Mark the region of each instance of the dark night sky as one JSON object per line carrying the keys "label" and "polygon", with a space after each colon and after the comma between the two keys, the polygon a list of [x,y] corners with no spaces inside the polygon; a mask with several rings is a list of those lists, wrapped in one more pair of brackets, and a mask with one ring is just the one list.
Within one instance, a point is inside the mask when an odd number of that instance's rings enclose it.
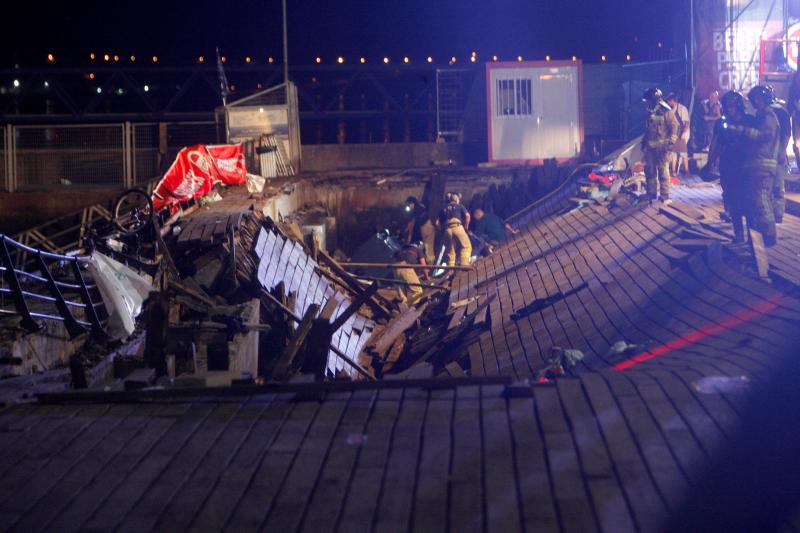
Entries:
{"label": "dark night sky", "polygon": [[[677,6],[685,0],[496,0],[492,1],[418,0],[385,1],[379,0],[288,0],[291,63],[311,63],[318,54],[329,64],[337,54],[350,58],[362,55],[374,60],[386,55],[396,58],[407,55],[418,61],[430,54],[438,60],[455,55],[464,61],[474,49],[483,60],[494,54],[509,60],[519,55],[538,60],[546,54],[565,59],[574,54],[591,63],[604,53],[612,60],[619,60],[628,52],[636,59],[650,55],[660,40],[668,47],[674,42],[674,27],[689,16]],[[240,63],[247,54],[262,60],[268,55],[281,56],[280,0],[180,1],[151,1],[106,2],[77,0],[16,5],[17,11],[0,36],[0,67],[44,65],[47,53],[53,53],[62,66],[87,64],[89,52],[118,54],[125,58],[135,53],[140,59],[157,54],[163,64],[189,64],[199,55],[211,56],[217,43],[232,60]]]}

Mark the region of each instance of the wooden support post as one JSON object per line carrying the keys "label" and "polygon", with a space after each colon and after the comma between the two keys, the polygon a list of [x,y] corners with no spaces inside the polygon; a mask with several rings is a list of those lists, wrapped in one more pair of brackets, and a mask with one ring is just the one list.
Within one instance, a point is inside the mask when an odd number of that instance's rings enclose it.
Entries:
{"label": "wooden support post", "polygon": [[292,364],[295,357],[304,344],[312,326],[313,322],[319,310],[319,304],[311,304],[307,309],[302,319],[288,344],[281,355],[273,371],[273,378],[277,380],[285,380],[290,377]]}
{"label": "wooden support post", "polygon": [[166,353],[165,349],[167,340],[169,309],[169,296],[162,291],[151,296],[147,313],[146,323],[149,325],[146,330],[144,359],[149,367],[155,369],[158,376],[167,374]]}
{"label": "wooden support post", "polygon": [[339,303],[333,298],[329,298],[322,310],[319,317],[314,320],[309,335],[307,344],[295,366],[300,368],[301,373],[314,374],[316,382],[324,379],[327,366],[330,347],[335,329],[330,321]]}

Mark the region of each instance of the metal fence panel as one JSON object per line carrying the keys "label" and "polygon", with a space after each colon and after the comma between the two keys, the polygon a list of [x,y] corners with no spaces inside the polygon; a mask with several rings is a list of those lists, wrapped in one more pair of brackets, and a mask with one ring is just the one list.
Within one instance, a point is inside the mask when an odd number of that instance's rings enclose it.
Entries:
{"label": "metal fence panel", "polygon": [[[183,147],[198,144],[214,144],[219,143],[215,121],[205,121],[203,122],[168,123],[141,123],[133,124],[132,146],[134,171],[134,183],[139,184],[149,181],[165,171],[172,162],[177,154]],[[162,154],[162,149],[167,150]]]}
{"label": "metal fence panel", "polygon": [[123,124],[102,125],[18,126],[14,128],[15,135],[13,140],[15,145],[16,181],[18,190],[46,189],[61,186],[92,187],[123,187],[125,182],[125,137]]}
{"label": "metal fence panel", "polygon": [[6,127],[0,127],[0,163],[3,163],[0,167],[0,187],[5,191],[11,191],[11,183],[7,172],[8,164],[8,156],[9,156],[6,145],[7,141],[6,132]]}
{"label": "metal fence panel", "polygon": [[159,172],[160,159],[159,156],[159,128],[158,124],[134,124],[132,139],[133,144],[132,148],[133,152],[133,176],[135,184],[141,184],[157,176]]}

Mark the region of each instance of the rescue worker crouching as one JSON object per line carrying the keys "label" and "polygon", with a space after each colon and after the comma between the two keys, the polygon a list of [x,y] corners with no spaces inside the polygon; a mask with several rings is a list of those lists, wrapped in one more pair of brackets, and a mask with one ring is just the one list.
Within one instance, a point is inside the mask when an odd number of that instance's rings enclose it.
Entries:
{"label": "rescue worker crouching", "polygon": [[752,226],[762,234],[765,246],[776,245],[777,237],[772,199],[773,186],[775,181],[780,135],[780,127],[776,114],[769,108],[772,101],[772,94],[766,87],[758,85],[749,91],[748,98],[756,110],[753,126],[731,124],[727,129],[741,137],[746,143],[745,161],[742,168],[748,203],[752,206]]}
{"label": "rescue worker crouching", "polygon": [[440,211],[436,224],[442,229],[446,255],[447,265],[452,266],[456,265],[456,258],[458,255],[458,264],[466,266],[470,264],[472,248],[467,231],[471,218],[469,212],[460,202],[460,195],[456,193],[447,193],[448,204]]}
{"label": "rescue worker crouching", "polygon": [[405,208],[410,217],[405,230],[405,238],[406,242],[417,242],[422,241],[425,247],[424,254],[426,259],[429,264],[435,263],[435,228],[429,217],[426,207],[414,196],[409,196],[405,202]]}
{"label": "rescue worker crouching", "polygon": [[[419,301],[423,294],[423,289],[420,284],[420,277],[416,269],[406,267],[406,265],[427,265],[424,253],[421,251],[419,246],[412,244],[404,244],[401,248],[395,255],[397,259],[397,265],[394,269],[394,275],[396,279],[406,283],[397,285],[397,292],[401,300],[409,305],[414,305]],[[423,270],[421,274],[424,279],[427,279],[427,272]]]}
{"label": "rescue worker crouching", "polygon": [[644,153],[645,171],[647,190],[651,204],[657,199],[660,191],[661,201],[665,204],[672,203],[669,197],[671,180],[669,166],[669,155],[678,138],[678,122],[670,106],[664,101],[662,92],[657,88],[650,88],[644,94],[642,99],[645,103],[648,112],[641,147]]}
{"label": "rescue worker crouching", "polygon": [[708,173],[718,161],[718,165],[723,196],[724,207],[733,224],[735,242],[744,242],[744,228],[743,219],[746,215],[752,222],[752,212],[747,201],[744,178],[742,171],[745,154],[745,144],[741,137],[730,132],[731,126],[738,125],[748,126],[753,124],[753,117],[746,114],[744,98],[741,93],[734,91],[729,91],[722,97],[723,115],[715,124],[708,160],[703,172]]}

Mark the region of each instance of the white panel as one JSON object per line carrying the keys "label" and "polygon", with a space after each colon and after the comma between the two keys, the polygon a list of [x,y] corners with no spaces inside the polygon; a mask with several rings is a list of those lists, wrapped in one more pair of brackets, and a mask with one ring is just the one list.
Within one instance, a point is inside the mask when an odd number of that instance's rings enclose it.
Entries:
{"label": "white panel", "polygon": [[[492,160],[499,161],[541,159],[552,157],[572,157],[578,154],[580,140],[578,67],[522,67],[494,68],[490,70],[489,97],[491,108],[491,132]],[[525,85],[519,93],[517,80],[531,80],[531,106],[520,105],[519,97],[528,97]],[[499,91],[498,80],[511,80],[514,85],[514,91]]]}

